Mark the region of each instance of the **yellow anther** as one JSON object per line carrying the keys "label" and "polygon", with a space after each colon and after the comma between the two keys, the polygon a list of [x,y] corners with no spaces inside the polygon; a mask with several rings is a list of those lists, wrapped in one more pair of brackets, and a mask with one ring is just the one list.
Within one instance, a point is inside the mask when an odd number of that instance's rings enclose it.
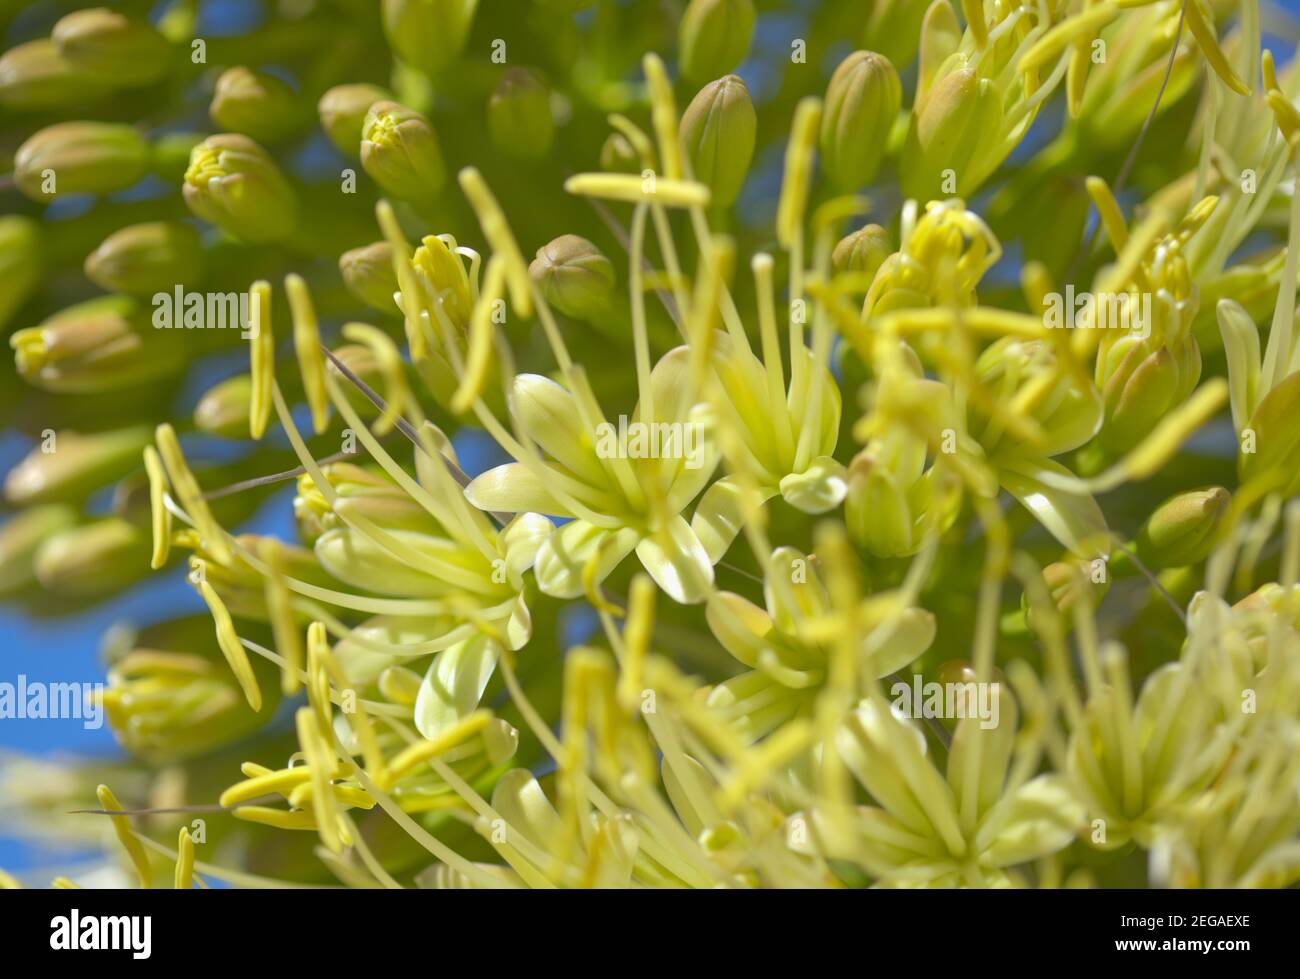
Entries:
{"label": "yellow anther", "polygon": [[152,446],[146,446],[143,452],[144,463],[149,483],[151,510],[152,544],[151,569],[158,570],[165,565],[169,556],[171,540],[172,515],[165,505],[164,499],[167,487],[167,480],[164,467],[156,449]]}
{"label": "yellow anther", "polygon": [[174,880],[174,888],[189,890],[193,887],[194,847],[192,838],[187,827],[182,827],[179,832]]}
{"label": "yellow anther", "polygon": [[262,538],[258,544],[258,555],[268,568],[264,583],[264,598],[272,627],[277,652],[283,657],[281,690],[287,696],[296,692],[301,685],[300,672],[303,668],[304,658],[302,642],[294,616],[291,593],[282,569],[281,544],[273,538]]}
{"label": "yellow anther", "polygon": [[328,398],[325,385],[324,358],[322,353],[318,321],[307,285],[299,275],[291,274],[284,279],[292,317],[295,353],[301,373],[306,397],[310,408],[315,433],[320,434],[326,430],[329,421]]}
{"label": "yellow anther", "polygon": [[529,318],[532,314],[531,281],[528,275],[528,262],[524,259],[504,214],[477,168],[467,167],[460,171],[459,182],[478,218],[484,234],[494,253],[505,262],[505,273],[512,305],[520,317]]}
{"label": "yellow anther", "polygon": [[681,146],[678,127],[678,121],[671,86],[662,60],[655,53],[647,53],[643,58],[643,69],[647,78],[651,107],[652,124],[654,128],[664,175],[668,180],[677,180],[683,177]]}
{"label": "yellow anther", "polygon": [[334,769],[335,756],[318,724],[315,711],[310,707],[301,707],[295,715],[295,723],[300,745],[306,757],[306,762],[310,770],[310,783],[313,787],[312,810],[315,814],[317,827],[323,844],[333,853],[342,853],[343,843],[340,833],[336,801],[330,789],[330,778]]}
{"label": "yellow anther", "polygon": [[250,413],[250,434],[253,439],[261,439],[265,433],[273,408],[271,390],[274,383],[274,361],[275,345],[272,324],[272,294],[270,285],[267,281],[259,280],[250,288],[253,337],[250,341],[251,378]]}
{"label": "yellow anther", "polygon": [[224,534],[211,512],[196,480],[186,462],[176,432],[169,423],[162,423],[156,429],[157,448],[171,484],[182,506],[194,523],[206,549],[218,563],[227,564],[232,560],[231,552],[225,540]]}
{"label": "yellow anther", "polygon": [[255,711],[260,711],[262,706],[262,696],[248,656],[243,647],[226,606],[212,586],[205,579],[198,582],[198,588],[214,619],[218,644],[250,707]]}
{"label": "yellow anther", "polygon": [[564,186],[567,192],[577,195],[635,203],[648,202],[676,208],[707,207],[712,199],[708,187],[695,181],[673,180],[650,173],[641,175],[598,173],[580,173],[567,179]]}
{"label": "yellow anther", "polygon": [[468,354],[463,378],[451,401],[451,411],[458,414],[467,412],[481,396],[490,375],[494,337],[494,318],[506,286],[507,264],[495,253],[487,265],[483,287],[470,322]]}
{"label": "yellow anther", "polygon": [[[111,819],[115,833],[130,857],[143,888],[150,888],[152,880],[152,871],[144,850],[136,836],[126,815],[112,815]],[[114,794],[107,785],[102,784],[97,787],[96,793],[101,806],[106,811],[121,812],[123,808]]]}

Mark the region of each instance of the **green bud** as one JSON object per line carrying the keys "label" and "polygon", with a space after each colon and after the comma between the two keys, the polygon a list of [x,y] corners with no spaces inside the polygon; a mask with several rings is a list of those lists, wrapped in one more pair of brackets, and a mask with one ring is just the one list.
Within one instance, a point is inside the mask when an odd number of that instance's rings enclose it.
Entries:
{"label": "green bud", "polygon": [[252,387],[251,375],[239,374],[220,382],[207,390],[199,400],[194,410],[194,425],[201,431],[224,438],[243,439],[248,438]]}
{"label": "green bud", "polygon": [[539,248],[529,268],[530,277],[537,283],[548,303],[566,315],[585,320],[598,318],[608,310],[608,299],[614,284],[614,273],[610,262],[596,246],[586,239],[575,235],[563,235]]}
{"label": "green bud", "polygon": [[83,526],[71,528],[51,535],[39,548],[34,559],[35,574],[43,589],[61,595],[81,598],[103,596],[126,587],[148,574],[152,547],[149,532],[120,518],[107,518]]}
{"label": "green bud", "polygon": [[[1067,629],[1072,627],[1072,609],[1085,597],[1090,608],[1096,609],[1110,590],[1110,573],[1104,562],[1095,563],[1078,560],[1065,560],[1049,564],[1041,570],[1043,579],[1055,608],[1066,617],[1062,619]],[[1021,606],[1028,622],[1032,627],[1033,617],[1027,593],[1022,593]]]}
{"label": "green bud", "polygon": [[116,85],[129,86],[149,85],[157,81],[168,72],[171,53],[168,43],[147,21],[130,18],[118,12],[103,7],[77,11],[62,17],[54,27],[50,36],[61,54],[75,66]]}
{"label": "green bud", "polygon": [[867,277],[874,276],[881,265],[895,250],[885,229],[875,224],[869,224],[844,237],[837,244],[831,256],[835,271],[861,273]]}
{"label": "green bud", "polygon": [[223,129],[247,135],[264,143],[274,142],[292,133],[300,118],[297,95],[283,80],[271,74],[238,65],[227,70],[218,78],[209,111],[214,122]]}
{"label": "green bud", "polygon": [[0,526],[0,596],[8,596],[30,587],[36,582],[34,563],[35,555],[44,541],[54,534],[74,525],[77,519],[76,510],[70,506],[57,504],[25,508]]}
{"label": "green bud", "polygon": [[1231,495],[1223,487],[1211,487],[1177,495],[1167,500],[1156,509],[1141,528],[1135,542],[1138,556],[1150,569],[1161,569],[1195,564],[1207,557],[1217,542],[1217,533],[1228,511]]}
{"label": "green bud", "polygon": [[1104,343],[1098,361],[1097,380],[1103,396],[1106,422],[1101,434],[1102,447],[1113,456],[1130,450],[1170,411],[1187,399],[1199,381],[1202,366],[1199,347],[1195,338],[1189,335],[1171,344],[1165,344],[1153,338],[1128,334],[1109,344]]}
{"label": "green bud", "polygon": [[0,55],[0,106],[13,111],[42,111],[84,106],[104,98],[113,90],[101,80],[74,65],[63,56],[52,41],[43,38],[18,45]]}
{"label": "green bud", "polygon": [[67,122],[53,125],[37,132],[19,147],[14,159],[14,179],[20,191],[31,200],[46,202],[58,194],[81,193],[107,194],[132,186],[145,175],[149,168],[151,152],[147,142],[132,125],[95,122]]}
{"label": "green bud", "polygon": [[1239,456],[1239,474],[1243,483],[1258,480],[1271,482],[1285,498],[1300,492],[1300,371],[1290,374],[1264,397],[1257,407],[1243,435],[1253,434],[1253,452],[1242,451]]}
{"label": "green bud", "polygon": [[852,190],[871,182],[878,170],[889,139],[890,132],[901,106],[901,84],[894,66],[882,55],[868,51],[856,51],[843,60],[833,74],[826,93],[820,131],[820,146],[822,162],[832,180],[844,189]]}
{"label": "green bud", "polygon": [[332,88],[325,92],[318,104],[318,113],[322,127],[336,148],[348,158],[359,159],[364,122],[369,109],[377,102],[394,99],[392,93],[381,87],[369,84],[344,84]]}
{"label": "green bud", "polygon": [[695,178],[711,187],[714,204],[727,208],[735,201],[744,182],[754,151],[757,121],[755,110],[744,82],[736,75],[727,75],[703,87],[691,101],[682,117],[680,129],[681,142],[690,162]]}
{"label": "green bud", "polygon": [[755,12],[752,0],[690,0],[679,27],[679,54],[682,74],[687,81],[697,84],[732,72],[745,58],[749,50],[755,22]]}
{"label": "green bud", "polygon": [[367,172],[386,192],[405,200],[427,200],[435,196],[441,188],[445,179],[445,168],[435,132],[428,119],[413,110],[392,101],[380,101],[371,107],[365,118],[361,148],[361,161]]}
{"label": "green bud", "polygon": [[323,469],[337,495],[333,504],[326,500],[309,476],[300,477],[294,511],[300,535],[310,546],[328,529],[347,526],[335,511],[341,507],[347,513],[360,515],[386,529],[414,530],[438,534],[440,530],[421,505],[394,483],[382,476],[356,465],[341,462],[331,464]]}
{"label": "green bud", "polygon": [[870,553],[879,557],[901,557],[915,553],[923,540],[917,530],[919,513],[915,505],[913,487],[864,449],[850,462],[848,489],[845,504],[846,525],[852,538]]}
{"label": "green bud", "polygon": [[620,173],[638,173],[641,169],[641,160],[634,148],[624,135],[616,132],[609,135],[602,147],[600,154],[600,165],[602,170]]}
{"label": "green bud", "polygon": [[38,285],[42,274],[41,227],[35,220],[19,215],[0,216],[0,329],[5,326]]}
{"label": "green bud", "polygon": [[101,487],[139,467],[141,451],[154,440],[151,426],[132,426],[124,429],[92,434],[82,434],[72,431],[51,433],[8,473],[4,485],[4,497],[10,504],[19,505],[38,503],[73,502],[83,499]]}
{"label": "green bud", "polygon": [[398,291],[398,282],[394,268],[392,247],[386,240],[344,252],[339,259],[339,268],[346,287],[353,295],[377,310],[391,314],[396,311],[394,296]]}
{"label": "green bud", "polygon": [[438,71],[455,61],[463,51],[479,0],[383,0],[382,8],[384,29],[390,46],[402,61],[425,72]]}
{"label": "green bud", "polygon": [[[171,632],[187,631],[176,639],[180,652],[146,634],[140,638],[152,640],[142,647],[118,654],[109,665],[109,684],[104,693],[105,713],[110,727],[126,750],[156,766],[210,756],[212,752],[246,737],[265,724],[266,716],[275,709],[283,696],[270,664],[255,656],[252,665],[263,696],[262,713],[251,709],[215,642],[210,618],[181,620]],[[207,628],[189,633],[191,624]]]}
{"label": "green bud", "polygon": [[489,99],[487,115],[489,133],[496,147],[511,155],[532,159],[542,157],[550,150],[554,136],[554,124],[547,90],[530,71],[520,68],[507,69],[501,82]]}
{"label": "green bud", "polygon": [[980,78],[974,69],[958,68],[936,80],[921,105],[914,109],[899,168],[904,194],[921,202],[957,196],[965,197],[975,190],[986,176],[988,151],[1001,142],[1002,112],[1000,95],[990,80]]}
{"label": "green bud", "polygon": [[193,284],[202,272],[202,255],[198,233],[191,226],[177,222],[149,222],[126,227],[108,236],[85,260],[84,272],[91,281],[107,290],[144,296],[171,290],[178,284]]}
{"label": "green bud", "polygon": [[194,147],[184,179],[183,193],[186,203],[195,215],[216,225],[235,237],[254,245],[283,239],[293,234],[297,220],[298,204],[293,188],[272,159],[259,144],[240,134],[223,134],[209,137]]}
{"label": "green bud", "polygon": [[184,348],[150,327],[148,312],[128,297],[112,296],[84,302],[64,310],[35,327],[17,331],[10,339],[18,372],[30,384],[53,393],[94,394],[125,390],[173,374],[185,365]]}

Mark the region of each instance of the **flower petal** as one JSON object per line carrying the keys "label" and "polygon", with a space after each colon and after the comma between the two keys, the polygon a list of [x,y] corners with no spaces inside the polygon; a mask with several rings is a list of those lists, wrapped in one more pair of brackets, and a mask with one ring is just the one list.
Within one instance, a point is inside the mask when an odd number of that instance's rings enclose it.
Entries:
{"label": "flower petal", "polygon": [[485,636],[478,636],[443,651],[434,657],[421,685],[414,710],[414,725],[426,739],[434,739],[475,710],[491,677],[500,654],[500,647]]}
{"label": "flower petal", "polygon": [[694,604],[706,598],[713,585],[713,567],[701,543],[684,519],[679,515],[670,521],[663,533],[642,539],[636,546],[637,556],[662,590],[674,600],[682,604]]}

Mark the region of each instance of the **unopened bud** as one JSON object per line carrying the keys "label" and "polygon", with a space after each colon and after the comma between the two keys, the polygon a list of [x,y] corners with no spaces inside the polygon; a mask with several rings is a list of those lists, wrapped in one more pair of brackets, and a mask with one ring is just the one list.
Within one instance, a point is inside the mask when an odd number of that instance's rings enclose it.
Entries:
{"label": "unopened bud", "polygon": [[364,121],[361,148],[361,160],[368,174],[388,193],[405,200],[425,201],[435,196],[445,181],[445,168],[435,132],[428,119],[418,112],[391,101],[380,101],[370,108]]}
{"label": "unopened bud", "polygon": [[530,275],[539,286],[546,301],[566,315],[585,320],[599,317],[607,308],[608,299],[614,285],[614,275],[610,262],[596,246],[586,239],[575,235],[563,235],[539,248],[529,268]]}
{"label": "unopened bud", "polygon": [[6,215],[0,218],[0,330],[6,325],[39,284],[42,272],[41,226],[35,221],[22,215]]}
{"label": "unopened bud", "polygon": [[198,233],[191,226],[177,222],[149,222],[126,227],[110,235],[85,259],[84,270],[89,279],[106,290],[145,296],[172,290],[177,284],[190,285],[198,279],[202,268],[202,255]]}
{"label": "unopened bud", "polygon": [[209,111],[212,120],[223,129],[247,135],[264,143],[272,143],[292,133],[300,118],[297,96],[283,80],[271,74],[237,65],[227,70],[218,78]]}
{"label": "unopened bud", "polygon": [[[1001,140],[1002,110],[1000,97],[992,81],[980,78],[974,69],[958,68],[936,80],[923,102],[914,112],[900,162],[900,177],[905,195],[921,201],[966,195],[975,188],[981,175],[978,165],[986,149]],[[952,191],[946,190],[945,176],[952,176]]]}
{"label": "unopened bud", "polygon": [[94,122],[66,122],[49,126],[33,135],[19,147],[14,159],[14,181],[24,195],[35,201],[45,202],[59,194],[80,193],[107,194],[132,186],[146,174],[150,161],[150,146],[134,127],[126,124]]}
{"label": "unopened bud", "polygon": [[252,389],[252,380],[249,374],[239,374],[223,381],[208,389],[201,397],[194,410],[194,426],[201,431],[224,438],[243,439],[248,437]]}
{"label": "unopened bud", "polygon": [[1135,540],[1137,553],[1143,562],[1152,569],[1175,568],[1195,564],[1206,558],[1217,542],[1219,530],[1228,511],[1231,494],[1221,486],[1178,494],[1162,503],[1145,522]]}
{"label": "unopened bud", "polygon": [[681,20],[679,31],[679,52],[682,74],[687,81],[697,84],[732,72],[747,57],[755,22],[755,12],[752,0],[691,0]]}
{"label": "unopened bud", "polygon": [[12,47],[0,56],[0,105],[12,111],[37,112],[64,108],[83,107],[106,96],[113,90],[92,74],[74,65],[63,56],[51,40],[42,38]]}
{"label": "unopened bud", "polygon": [[138,467],[141,452],[152,440],[151,426],[135,426],[101,433],[83,434],[72,431],[55,432],[48,444],[39,444],[7,474],[4,484],[4,496],[9,503],[17,505],[59,502],[72,502],[85,498],[101,487]]}
{"label": "unopened bud", "polygon": [[874,276],[878,269],[894,250],[888,234],[880,225],[869,224],[840,239],[833,251],[832,260],[835,271],[860,273],[867,277]]}
{"label": "unopened bud", "polygon": [[394,313],[397,308],[393,297],[398,291],[398,283],[393,263],[393,250],[390,243],[382,241],[344,252],[339,258],[339,267],[345,285],[352,294],[370,306],[383,312]]}
{"label": "unopened bud", "polygon": [[249,243],[264,243],[284,239],[292,234],[297,223],[298,203],[293,188],[272,159],[259,144],[241,134],[223,134],[206,138],[192,150],[183,188],[185,201],[195,215],[217,225],[233,236]]}
{"label": "unopened bud", "polygon": [[460,56],[469,34],[478,0],[383,0],[382,7],[384,30],[391,48],[405,63],[424,72],[435,72],[449,65]]}
{"label": "unopened bud", "polygon": [[77,519],[76,510],[71,506],[59,504],[29,507],[14,515],[0,526],[0,596],[8,596],[28,588],[36,583],[34,558],[42,543],[51,536],[74,525]]}
{"label": "unopened bud", "polygon": [[1258,480],[1273,486],[1285,498],[1300,492],[1300,372],[1293,372],[1267,394],[1258,405],[1250,421],[1249,428],[1255,435],[1255,452],[1242,452],[1239,457],[1239,473],[1243,483]]}
{"label": "unopened bud", "polygon": [[348,158],[359,159],[363,128],[366,116],[371,106],[380,101],[392,100],[393,96],[388,90],[372,84],[357,83],[335,86],[324,93],[318,104],[318,113],[322,127],[336,148]]}
{"label": "unopened bud", "polygon": [[80,598],[105,595],[130,585],[148,573],[152,545],[147,532],[133,524],[119,518],[107,518],[86,525],[61,531],[48,537],[35,554],[34,567],[37,578],[44,589],[55,594]]}
{"label": "unopened bud", "polygon": [[125,86],[150,85],[168,73],[171,52],[167,40],[147,21],[129,17],[119,12],[102,7],[76,11],[65,16],[56,23],[50,36],[61,54],[75,66],[113,84]]}
{"label": "unopened bud", "polygon": [[19,374],[30,384],[55,393],[93,394],[129,389],[176,372],[185,364],[182,346],[149,327],[147,314],[133,300],[116,296],[87,301],[64,310],[37,326],[15,332],[10,340]]}
{"label": "unopened bud", "polygon": [[1120,454],[1132,448],[1170,411],[1186,400],[1198,382],[1201,374],[1201,357],[1197,340],[1189,335],[1168,346],[1154,339],[1128,335],[1102,348],[1098,363],[1098,381],[1103,397],[1107,422],[1100,435],[1103,446],[1112,454]]}
{"label": "unopened bud", "polygon": [[530,71],[519,68],[512,68],[507,70],[500,84],[488,101],[488,122],[489,134],[497,148],[511,155],[532,159],[544,156],[550,149],[554,136],[554,122],[547,90]]}
{"label": "unopened bud", "polygon": [[868,51],[857,51],[845,58],[833,74],[827,90],[821,123],[820,144],[822,162],[832,180],[844,189],[855,189],[871,182],[878,170],[894,123],[901,107],[901,84],[894,66],[882,55]]}
{"label": "unopened bud", "polygon": [[727,75],[703,87],[692,100],[682,117],[680,129],[681,141],[690,162],[695,179],[709,186],[715,204],[726,208],[734,202],[744,182],[754,151],[757,117],[745,83],[736,75]]}

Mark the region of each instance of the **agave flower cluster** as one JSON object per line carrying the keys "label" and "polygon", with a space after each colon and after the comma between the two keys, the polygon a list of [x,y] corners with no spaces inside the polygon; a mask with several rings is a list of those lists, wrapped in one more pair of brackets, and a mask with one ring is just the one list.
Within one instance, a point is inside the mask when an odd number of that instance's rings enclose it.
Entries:
{"label": "agave flower cluster", "polygon": [[[318,1],[239,37],[204,38],[192,4],[157,19],[105,8],[13,22],[0,76],[15,213],[0,220],[0,313],[25,391],[3,399],[6,421],[42,441],[5,478],[0,592],[35,611],[93,606],[152,574],[186,580],[200,610],[112,630],[101,706],[128,759],[38,780],[20,758],[5,762],[4,804],[33,822],[82,800],[98,812],[59,829],[96,839],[142,883],[418,887],[1287,886],[1300,876],[1300,376],[1297,74],[1263,46],[1260,3],[884,0],[859,13],[849,5],[690,0],[678,25],[657,5],[535,1],[519,23],[474,0]],[[245,526],[264,500],[289,520],[277,535]],[[205,98],[211,133],[179,127],[194,91]],[[804,11],[798,34],[789,30],[768,6]]]}

